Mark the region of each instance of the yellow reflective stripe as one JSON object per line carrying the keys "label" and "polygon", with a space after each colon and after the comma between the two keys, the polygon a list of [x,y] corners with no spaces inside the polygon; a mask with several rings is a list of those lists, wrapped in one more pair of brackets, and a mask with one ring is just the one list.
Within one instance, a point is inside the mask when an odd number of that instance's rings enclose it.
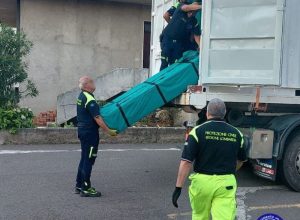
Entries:
{"label": "yellow reflective stripe", "polygon": [[197,134],[196,135],[196,130],[200,127],[211,122],[212,121],[207,121],[203,123],[202,124],[197,126],[193,128],[191,132],[188,134],[191,135],[193,138],[194,136],[194,138],[197,142],[197,144],[199,140]]}
{"label": "yellow reflective stripe", "polygon": [[93,157],[92,156],[92,152],[94,147],[91,147],[90,149],[89,158]]}
{"label": "yellow reflective stripe", "polygon": [[174,7],[177,8],[178,8],[178,7],[180,3],[178,2],[174,4]]}
{"label": "yellow reflective stripe", "polygon": [[229,125],[237,130],[241,137],[241,144],[240,148],[243,148],[244,142],[244,136],[242,132],[237,128],[229,124]]}
{"label": "yellow reflective stripe", "polygon": [[162,56],[161,55],[161,60],[165,60],[168,61],[168,57]]}
{"label": "yellow reflective stripe", "polygon": [[95,101],[95,99],[92,95],[87,92],[83,92],[84,95],[86,96],[87,100],[85,104],[85,109],[87,105],[87,104],[92,101]]}
{"label": "yellow reflective stripe", "polygon": [[241,146],[240,147],[242,148],[244,144],[244,135],[243,134],[239,129],[228,123],[225,123],[231,126],[232,127],[237,130],[241,137]]}
{"label": "yellow reflective stripe", "polygon": [[[197,141],[198,144],[199,140],[199,139],[196,133],[196,130],[200,127],[213,121],[208,121],[200,125],[193,128],[189,134],[191,136]],[[227,123],[225,123],[236,129],[240,135],[241,137],[241,146],[239,147],[243,148],[244,142],[244,136],[242,132],[240,130],[233,126]]]}
{"label": "yellow reflective stripe", "polygon": [[77,105],[81,105],[82,103],[82,101],[78,99],[77,101]]}
{"label": "yellow reflective stripe", "polygon": [[244,137],[242,135],[241,148],[245,147],[243,146],[244,144]]}
{"label": "yellow reflective stripe", "polygon": [[236,128],[241,136],[241,146],[239,147],[243,148],[244,142],[244,136],[240,130]]}
{"label": "yellow reflective stripe", "polygon": [[197,134],[196,133],[196,129],[199,127],[194,127],[196,128],[193,128],[189,134],[191,136],[195,139],[198,144],[198,142],[199,140]]}

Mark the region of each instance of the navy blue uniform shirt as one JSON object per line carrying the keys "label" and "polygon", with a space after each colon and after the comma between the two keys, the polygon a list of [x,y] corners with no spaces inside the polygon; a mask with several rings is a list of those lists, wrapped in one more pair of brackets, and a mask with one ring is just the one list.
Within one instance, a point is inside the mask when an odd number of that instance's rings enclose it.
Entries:
{"label": "navy blue uniform shirt", "polygon": [[184,4],[179,4],[179,5],[175,11],[170,22],[163,31],[163,35],[167,37],[172,40],[181,40],[183,41],[187,39],[190,35],[191,31],[188,30],[191,29],[195,26],[197,25],[197,21],[195,17],[194,16],[190,17],[188,17],[187,12],[185,12],[181,9]]}
{"label": "navy blue uniform shirt", "polygon": [[94,118],[100,115],[100,108],[95,99],[93,94],[85,91],[82,91],[79,96],[77,102],[77,112],[78,128],[93,129],[98,129],[99,127]]}

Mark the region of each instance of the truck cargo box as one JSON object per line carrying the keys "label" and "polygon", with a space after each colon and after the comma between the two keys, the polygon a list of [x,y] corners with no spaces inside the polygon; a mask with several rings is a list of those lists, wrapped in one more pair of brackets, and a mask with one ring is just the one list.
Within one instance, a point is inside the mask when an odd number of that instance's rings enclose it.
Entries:
{"label": "truck cargo box", "polygon": [[[261,109],[266,112],[300,112],[300,29],[298,28],[300,19],[300,0],[295,0],[212,0],[203,2],[202,10],[202,37],[200,53],[201,55],[199,89],[192,89],[190,94],[184,94],[177,104],[194,106],[199,109],[203,108],[210,99],[217,97],[228,103],[233,103],[234,107],[240,107],[242,111],[252,110],[250,105],[254,104],[256,110]],[[152,71],[159,67],[159,46],[156,39],[164,23],[161,11],[164,5],[170,6],[169,1],[153,0],[153,11],[152,57]],[[260,108],[262,103],[264,107]]]}

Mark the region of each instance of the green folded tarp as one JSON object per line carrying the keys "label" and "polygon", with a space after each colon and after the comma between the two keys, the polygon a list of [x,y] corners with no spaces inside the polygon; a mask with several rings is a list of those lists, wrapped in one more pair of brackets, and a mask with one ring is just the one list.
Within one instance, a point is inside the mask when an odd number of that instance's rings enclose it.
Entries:
{"label": "green folded tarp", "polygon": [[152,112],[168,103],[185,91],[189,85],[196,85],[198,82],[199,53],[195,51],[188,51],[176,63],[151,77],[144,82],[134,87],[127,92],[113,100],[101,108],[100,113],[106,123],[110,128],[115,129],[119,132],[121,132]]}

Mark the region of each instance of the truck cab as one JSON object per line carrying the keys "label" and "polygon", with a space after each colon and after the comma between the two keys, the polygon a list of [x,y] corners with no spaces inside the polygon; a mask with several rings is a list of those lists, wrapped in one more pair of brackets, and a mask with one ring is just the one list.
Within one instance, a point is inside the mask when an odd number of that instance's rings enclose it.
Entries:
{"label": "truck cab", "polygon": [[[199,80],[198,85],[190,85],[186,92],[175,100],[176,104],[189,110],[199,114],[204,111],[207,104],[212,98],[219,98],[226,102],[227,108],[226,120],[233,125],[239,127],[249,140],[248,149],[248,157],[256,174],[260,176],[274,181],[280,178],[291,188],[296,191],[300,191],[300,64],[300,29],[298,28],[300,19],[300,2],[296,0],[255,0],[251,1],[231,0],[211,0],[203,1],[202,12],[202,36],[199,67]],[[153,0],[152,11],[151,75],[154,75],[158,71],[160,63],[160,54],[159,35],[166,24],[163,19],[163,13],[175,2],[171,1]]]}

